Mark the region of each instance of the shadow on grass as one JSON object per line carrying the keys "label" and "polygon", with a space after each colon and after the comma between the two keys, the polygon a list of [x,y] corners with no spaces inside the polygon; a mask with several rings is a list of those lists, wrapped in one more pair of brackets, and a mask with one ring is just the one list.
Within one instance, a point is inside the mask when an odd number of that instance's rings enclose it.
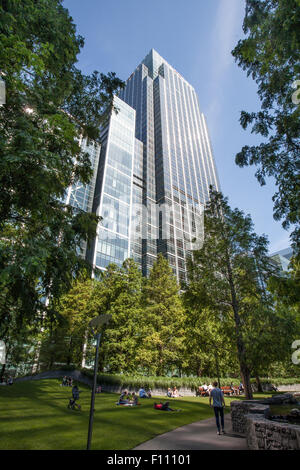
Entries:
{"label": "shadow on grass", "polygon": [[[17,383],[0,391],[0,399],[2,414],[0,424],[1,440],[1,449],[85,449],[85,445],[88,425],[91,391],[89,387],[82,384],[78,387],[83,391],[79,402],[83,408],[81,412],[66,409],[71,393],[71,387],[60,387],[60,381],[56,379],[46,379],[38,381]],[[160,411],[154,409],[154,402],[167,401],[167,397],[154,397],[148,400],[142,401],[140,406],[134,407],[123,407],[116,405],[119,394],[104,392],[96,396],[93,438],[93,449],[130,449],[156,436],[185,425],[213,417],[213,410],[208,406],[209,398],[184,397],[170,400],[170,407],[183,409],[181,413]],[[227,405],[231,400],[244,399],[244,397],[225,398]],[[231,407],[227,407],[225,412],[229,412]]]}

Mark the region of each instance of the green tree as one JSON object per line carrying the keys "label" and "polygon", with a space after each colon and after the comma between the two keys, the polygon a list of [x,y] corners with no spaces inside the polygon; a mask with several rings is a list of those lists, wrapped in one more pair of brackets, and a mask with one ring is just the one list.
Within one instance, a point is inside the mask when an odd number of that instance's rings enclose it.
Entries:
{"label": "green tree", "polygon": [[[202,249],[193,252],[193,259],[190,259],[188,265],[190,297],[195,296],[195,301],[201,302],[202,308],[206,307],[212,310],[224,324],[222,328],[226,335],[228,344],[235,344],[240,371],[247,398],[252,397],[252,390],[250,384],[250,376],[252,364],[250,359],[251,339],[251,332],[247,326],[248,318],[255,322],[265,310],[272,308],[271,300],[265,289],[266,281],[272,271],[272,267],[267,256],[267,242],[264,236],[258,237],[253,231],[253,225],[250,216],[246,216],[237,209],[232,210],[223,196],[211,189],[209,202],[205,211],[205,239]],[[256,353],[259,357],[259,348]]]}
{"label": "green tree", "polygon": [[64,361],[68,365],[72,363],[80,367],[84,364],[88,346],[89,330],[88,324],[90,320],[98,315],[98,309],[94,299],[98,281],[89,277],[87,273],[82,273],[73,283],[71,289],[61,297],[57,308],[58,328],[64,337],[65,348],[64,351]]}
{"label": "green tree", "polygon": [[275,220],[283,219],[283,227],[287,229],[291,226],[296,225],[292,237],[295,250],[299,254],[300,245],[299,228],[300,216],[299,205],[300,193],[299,168],[300,140],[300,127],[299,84],[298,88],[298,99],[292,101],[292,94],[297,99],[297,91],[292,87],[297,86],[300,75],[299,55],[300,51],[300,34],[299,30],[300,14],[300,0],[246,0],[246,15],[244,21],[243,28],[246,38],[239,41],[232,53],[239,66],[243,68],[256,82],[258,86],[258,94],[261,101],[261,110],[257,112],[248,112],[242,111],[240,119],[241,126],[245,129],[251,124],[253,133],[263,136],[263,142],[259,145],[243,147],[236,157],[236,163],[240,166],[255,165],[259,168],[255,174],[261,186],[265,184],[266,177],[271,176],[275,178],[277,190],[273,197],[274,205],[274,216]]}
{"label": "green tree", "polygon": [[186,373],[199,376],[215,376],[218,378],[226,376],[229,370],[233,370],[238,366],[234,360],[235,356],[234,344],[228,341],[227,328],[228,330],[228,319],[225,317],[219,317],[218,312],[208,308],[206,303],[203,303],[200,292],[194,289],[195,285],[190,285],[185,287],[184,298],[184,303],[186,311],[185,336],[186,345],[184,366]]}
{"label": "green tree", "polygon": [[139,366],[137,352],[142,340],[140,330],[143,322],[142,295],[142,275],[137,265],[132,259],[128,259],[123,263],[122,267],[112,266],[103,274],[103,277],[97,288],[99,292],[100,299],[99,312],[111,314],[111,320],[105,328],[103,332],[101,343],[102,343],[100,355],[100,367],[110,372],[136,372]]}
{"label": "green tree", "polygon": [[[12,0],[3,0],[0,5],[0,73],[6,84],[6,104],[0,108],[0,231],[0,283],[6,286],[7,297],[18,303],[20,316],[32,315],[42,311],[41,297],[58,299],[70,286],[73,278],[82,268],[83,262],[78,251],[82,241],[89,241],[94,237],[98,219],[95,215],[73,210],[62,202],[67,188],[78,181],[87,184],[91,176],[91,164],[88,154],[80,150],[80,138],[99,140],[99,126],[105,119],[112,106],[113,95],[123,84],[112,72],[106,76],[97,72],[85,77],[76,67],[77,56],[84,43],[83,38],[77,34],[72,19],[60,0],[26,0],[19,2]],[[0,311],[0,324],[7,318],[7,312]]]}
{"label": "green tree", "polygon": [[145,282],[143,293],[143,304],[144,308],[143,319],[140,330],[141,330],[142,343],[137,352],[138,363],[156,375],[163,375],[167,372],[175,368],[181,368],[183,363],[184,357],[185,332],[184,328],[185,322],[185,313],[179,292],[179,288],[176,279],[168,262],[160,253],[150,272],[149,277]]}

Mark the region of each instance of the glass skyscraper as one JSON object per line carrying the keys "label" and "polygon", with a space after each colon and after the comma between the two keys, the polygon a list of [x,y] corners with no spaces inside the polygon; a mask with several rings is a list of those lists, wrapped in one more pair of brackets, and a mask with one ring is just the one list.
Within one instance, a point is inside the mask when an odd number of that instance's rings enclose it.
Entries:
{"label": "glass skyscraper", "polygon": [[210,185],[219,190],[219,182],[204,115],[200,111],[197,95],[193,87],[153,49],[152,49],[128,79],[125,87],[115,99],[115,106],[118,112],[113,111],[107,125],[102,130],[101,150],[94,159],[95,179],[88,188],[82,200],[89,201],[93,200],[93,204],[87,203],[87,207],[102,217],[94,244],[87,254],[91,263],[101,269],[105,269],[109,263],[121,264],[126,258],[131,257],[139,264],[144,275],[147,275],[158,254],[162,253],[168,260],[179,281],[186,279],[185,261],[189,251],[190,243],[194,236],[197,216],[208,199]]}

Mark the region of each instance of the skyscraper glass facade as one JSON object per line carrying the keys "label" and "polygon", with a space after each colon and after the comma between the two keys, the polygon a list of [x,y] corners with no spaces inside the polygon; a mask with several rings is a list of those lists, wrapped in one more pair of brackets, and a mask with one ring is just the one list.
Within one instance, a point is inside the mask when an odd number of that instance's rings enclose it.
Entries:
{"label": "skyscraper glass facade", "polygon": [[208,199],[210,185],[219,190],[219,183],[204,115],[200,111],[197,95],[193,87],[153,49],[127,80],[125,87],[115,99],[115,106],[118,112],[113,111],[107,124],[102,130],[101,152],[98,156],[96,178],[94,188],[92,210],[102,217],[94,245],[88,254],[90,261],[100,269],[105,269],[111,261],[120,265],[126,258],[131,257],[140,265],[144,275],[147,275],[159,252],[163,254],[168,260],[179,281],[187,279],[185,266],[191,240],[195,235],[195,230],[197,215]]}
{"label": "skyscraper glass facade", "polygon": [[[168,259],[179,280],[186,280],[185,264],[187,253],[187,245],[191,240],[195,227],[195,216],[208,199],[210,185],[219,190],[219,183],[205,119],[200,110],[197,96],[193,87],[153,49],[127,80],[125,89],[120,93],[120,98],[130,105],[136,112],[136,121],[135,136],[141,143],[140,152],[137,158],[142,169],[139,176],[143,175],[142,188],[139,197],[148,208],[148,221],[143,218],[143,225],[147,224],[147,238],[142,240],[142,270],[147,275],[159,251]],[[159,210],[149,211],[155,206],[168,206],[165,218],[159,217]],[[163,228],[169,236],[165,238],[160,235]],[[138,190],[134,184],[134,192]]]}

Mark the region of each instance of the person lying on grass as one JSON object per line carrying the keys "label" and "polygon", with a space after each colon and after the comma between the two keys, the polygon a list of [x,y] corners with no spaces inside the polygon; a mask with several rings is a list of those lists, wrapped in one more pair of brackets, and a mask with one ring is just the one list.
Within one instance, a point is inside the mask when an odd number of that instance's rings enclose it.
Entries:
{"label": "person lying on grass", "polygon": [[161,403],[158,403],[160,404],[154,403],[154,408],[159,410],[166,411],[175,411],[179,412],[183,410],[178,409],[176,410],[169,407],[169,403],[168,401],[164,403],[159,402]]}

